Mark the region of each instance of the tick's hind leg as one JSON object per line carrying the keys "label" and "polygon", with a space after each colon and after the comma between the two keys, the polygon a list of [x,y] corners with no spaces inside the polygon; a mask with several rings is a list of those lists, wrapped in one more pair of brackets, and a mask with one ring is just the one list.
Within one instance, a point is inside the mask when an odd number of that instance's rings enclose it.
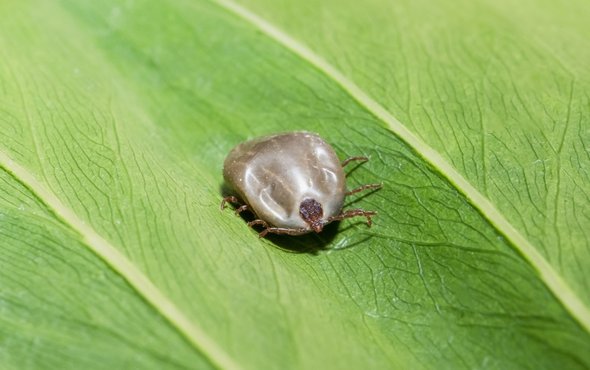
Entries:
{"label": "tick's hind leg", "polygon": [[360,209],[354,209],[350,210],[344,211],[339,214],[340,215],[329,217],[328,220],[330,222],[359,216],[366,217],[368,227],[371,227],[372,223],[371,217],[377,214],[377,212],[375,211],[367,211]]}
{"label": "tick's hind leg", "polygon": [[227,203],[231,203],[240,205],[235,209],[235,215],[239,215],[244,211],[250,211],[250,209],[248,205],[247,204],[243,204],[237,197],[233,196],[228,196],[223,198],[220,207],[221,211],[225,209]]}
{"label": "tick's hind leg", "polygon": [[348,164],[353,161],[359,161],[366,162],[370,159],[368,157],[364,156],[355,156],[347,158],[343,162],[342,160],[341,166],[344,167]]}
{"label": "tick's hind leg", "polygon": [[[382,184],[366,184],[345,193],[346,196],[354,194],[365,190],[372,189],[378,189],[382,187]],[[344,167],[348,164],[353,161],[361,161],[361,163],[368,162],[369,158],[365,156],[354,156],[346,159],[341,163],[341,166]]]}
{"label": "tick's hind leg", "polygon": [[220,209],[223,210],[225,209],[227,203],[239,204],[241,205],[242,203],[237,197],[233,196],[227,196],[223,198],[220,205]]}
{"label": "tick's hind leg", "polygon": [[235,210],[235,214],[238,215],[240,215],[241,212],[246,211],[250,211],[249,206],[247,204],[243,204]]}
{"label": "tick's hind leg", "polygon": [[382,188],[382,184],[366,184],[359,187],[349,191],[344,194],[347,196],[366,190],[371,189],[375,190],[378,189]]}

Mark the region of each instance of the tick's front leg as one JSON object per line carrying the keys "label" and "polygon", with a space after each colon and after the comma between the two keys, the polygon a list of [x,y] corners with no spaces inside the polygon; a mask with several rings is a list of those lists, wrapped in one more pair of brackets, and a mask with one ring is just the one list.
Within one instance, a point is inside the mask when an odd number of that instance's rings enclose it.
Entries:
{"label": "tick's front leg", "polygon": [[269,227],[268,223],[265,221],[260,219],[256,219],[247,223],[248,226],[251,227],[258,225],[260,225],[264,227],[264,229],[263,231],[259,233],[259,238],[261,238],[265,236]]}
{"label": "tick's front leg", "polygon": [[346,219],[349,218],[361,216],[367,218],[367,224],[369,227],[373,224],[372,223],[371,217],[377,214],[377,212],[375,211],[367,211],[360,209],[354,209],[350,210],[344,211],[339,214],[339,215],[327,218],[329,222]]}
{"label": "tick's front leg", "polygon": [[259,233],[259,237],[261,238],[265,237],[268,233],[288,235],[301,235],[309,232],[309,230],[304,228],[284,228],[270,227],[266,221],[259,219],[258,219],[248,222],[248,226],[252,227],[253,226],[260,225],[264,227],[264,230]]}
{"label": "tick's front leg", "polygon": [[305,228],[282,228],[270,227],[266,227],[259,235],[260,238],[264,237],[269,233],[271,233],[281,235],[288,235],[295,236],[305,234],[310,232],[310,230]]}

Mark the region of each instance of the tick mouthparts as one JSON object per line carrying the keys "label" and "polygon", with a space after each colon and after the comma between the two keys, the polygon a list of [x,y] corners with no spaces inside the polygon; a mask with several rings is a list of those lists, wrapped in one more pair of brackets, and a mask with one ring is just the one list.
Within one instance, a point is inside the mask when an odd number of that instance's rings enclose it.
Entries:
{"label": "tick mouthparts", "polygon": [[320,233],[323,229],[323,223],[319,222],[315,223],[314,222],[311,226],[313,230],[317,233]]}

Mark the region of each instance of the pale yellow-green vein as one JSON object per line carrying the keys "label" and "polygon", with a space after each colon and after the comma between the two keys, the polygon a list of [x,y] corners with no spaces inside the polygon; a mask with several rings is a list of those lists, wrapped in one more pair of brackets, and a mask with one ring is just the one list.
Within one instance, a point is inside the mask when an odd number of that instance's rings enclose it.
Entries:
{"label": "pale yellow-green vein", "polygon": [[6,154],[0,151],[0,166],[25,186],[53,212],[60,219],[74,230],[79,233],[83,243],[87,246],[121,276],[148,302],[185,337],[188,341],[217,367],[225,369],[236,369],[240,368],[224,350],[198,326],[185,316],[175,304],[158,289],[150,279],[146,276],[124,255],[115,247],[102,237],[86,222],[79,218],[73,210],[62,203],[58,197],[39,181],[35,177],[31,172],[14,161]]}

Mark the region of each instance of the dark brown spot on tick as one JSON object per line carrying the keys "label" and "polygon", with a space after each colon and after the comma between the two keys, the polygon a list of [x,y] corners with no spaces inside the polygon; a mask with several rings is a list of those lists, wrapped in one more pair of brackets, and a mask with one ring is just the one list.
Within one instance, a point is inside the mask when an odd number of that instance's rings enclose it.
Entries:
{"label": "dark brown spot on tick", "polygon": [[321,204],[314,199],[309,198],[301,201],[299,212],[303,220],[310,225],[311,228],[317,233],[321,232],[323,227],[322,216],[323,218],[323,210]]}

